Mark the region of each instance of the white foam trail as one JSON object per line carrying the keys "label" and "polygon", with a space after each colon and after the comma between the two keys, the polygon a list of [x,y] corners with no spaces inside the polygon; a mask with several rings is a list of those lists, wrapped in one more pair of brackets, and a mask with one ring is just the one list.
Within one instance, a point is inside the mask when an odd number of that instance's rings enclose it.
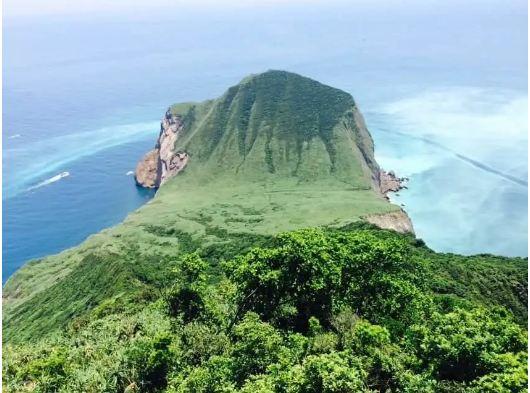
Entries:
{"label": "white foam trail", "polygon": [[[438,142],[432,141],[428,138],[415,136],[404,133],[397,131],[392,131],[393,134],[397,134],[409,138],[413,138],[418,139],[426,143],[437,147],[442,150],[449,152],[459,159],[463,160],[473,166],[482,170],[501,177],[512,182],[521,186],[527,188],[528,184],[525,178],[519,178],[508,173],[505,173],[495,168],[493,168],[485,164],[467,156],[459,153]],[[386,132],[388,131],[380,130]]]}
{"label": "white foam trail", "polygon": [[8,139],[13,139],[22,137],[21,136],[21,134],[15,134],[10,136],[9,135]]}
{"label": "white foam trail", "polygon": [[57,170],[76,160],[95,154],[103,150],[139,140],[148,137],[155,137],[159,131],[159,121],[144,122],[105,127],[89,131],[59,136],[41,140],[34,140],[24,146],[5,150],[3,160],[9,164],[4,183],[3,199],[8,198],[26,190],[33,182],[49,173]]}
{"label": "white foam trail", "polygon": [[129,171],[125,174],[128,176],[134,175],[134,172],[133,171]]}
{"label": "white foam trail", "polygon": [[33,186],[28,188],[27,191],[31,191],[56,182],[70,175],[71,174],[67,171],[58,174]]}

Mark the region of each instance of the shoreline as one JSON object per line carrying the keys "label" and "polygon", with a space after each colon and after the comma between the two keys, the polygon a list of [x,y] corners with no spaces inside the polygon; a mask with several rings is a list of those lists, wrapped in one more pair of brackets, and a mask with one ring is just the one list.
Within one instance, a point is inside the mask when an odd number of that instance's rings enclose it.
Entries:
{"label": "shoreline", "polygon": [[398,192],[403,189],[409,188],[405,185],[410,179],[406,177],[397,177],[393,170],[387,172],[383,170],[380,170],[379,175],[379,184],[381,192],[387,200],[391,201],[387,193],[394,193]]}

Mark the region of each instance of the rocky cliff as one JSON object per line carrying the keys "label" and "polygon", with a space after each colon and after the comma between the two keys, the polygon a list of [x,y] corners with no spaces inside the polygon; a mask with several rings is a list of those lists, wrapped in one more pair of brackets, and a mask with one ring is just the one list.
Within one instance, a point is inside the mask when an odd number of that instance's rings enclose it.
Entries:
{"label": "rocky cliff", "polygon": [[[394,230],[400,233],[414,233],[413,224],[406,212],[402,208],[401,210],[388,213],[369,215],[364,217],[365,220],[381,228]],[[388,193],[397,192],[407,187],[403,184],[409,180],[403,177],[397,177],[395,173],[392,171],[387,172],[381,169],[378,169],[377,176],[377,182],[380,192],[389,202],[390,200]]]}
{"label": "rocky cliff", "polygon": [[390,229],[400,233],[414,233],[413,224],[408,216],[404,210],[400,210],[392,212],[365,216],[364,219],[368,222],[375,225],[380,228],[385,229]]}
{"label": "rocky cliff", "polygon": [[381,192],[385,195],[390,192],[397,192],[402,189],[407,188],[404,184],[408,181],[408,178],[401,178],[397,177],[393,171],[387,172],[383,170],[379,170],[379,174],[378,179],[379,185]]}
{"label": "rocky cliff", "polygon": [[150,151],[141,159],[136,168],[135,177],[137,184],[143,187],[150,188],[158,188],[170,178],[181,171],[186,166],[189,157],[185,152],[177,151],[175,147],[178,138],[183,128],[182,116],[172,114],[169,109],[161,121],[161,129],[154,149]]}

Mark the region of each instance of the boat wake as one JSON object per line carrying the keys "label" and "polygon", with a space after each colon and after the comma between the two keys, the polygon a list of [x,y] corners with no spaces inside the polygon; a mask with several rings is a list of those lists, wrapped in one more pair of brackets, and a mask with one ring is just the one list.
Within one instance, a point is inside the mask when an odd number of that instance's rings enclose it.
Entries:
{"label": "boat wake", "polygon": [[70,175],[71,174],[67,171],[58,174],[54,176],[35,185],[28,188],[27,191],[31,191],[42,187],[56,182]]}

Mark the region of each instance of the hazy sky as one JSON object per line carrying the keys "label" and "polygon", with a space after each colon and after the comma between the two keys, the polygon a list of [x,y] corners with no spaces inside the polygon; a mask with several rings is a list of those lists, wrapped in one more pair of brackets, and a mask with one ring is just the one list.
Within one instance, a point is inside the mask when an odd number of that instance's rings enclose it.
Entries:
{"label": "hazy sky", "polygon": [[50,0],[46,1],[38,0],[4,0],[4,11],[7,16],[30,15],[69,14],[78,14],[90,12],[98,12],[96,13],[109,12],[139,10],[162,8],[191,7],[195,8],[204,7],[254,7],[262,5],[301,4],[319,3],[319,0],[213,0],[114,0],[110,1],[106,0]]}
{"label": "hazy sky", "polygon": [[522,12],[527,9],[526,0],[512,0],[508,1],[498,0],[376,0],[245,0],[114,0],[4,0],[3,4],[4,16],[11,17],[25,15],[39,16],[46,15],[99,13],[132,12],[143,11],[151,9],[168,8],[174,9],[179,7],[192,8],[221,8],[226,10],[227,7],[257,7],[261,6],[274,7],[295,5],[305,7],[310,7],[318,4],[327,6],[338,5],[349,8],[362,7],[376,8],[385,7],[392,7],[410,10],[419,9],[435,11],[457,6],[461,7],[465,4],[469,8],[476,6],[486,9],[490,8],[493,13],[501,8],[505,11],[511,8],[518,9]]}

